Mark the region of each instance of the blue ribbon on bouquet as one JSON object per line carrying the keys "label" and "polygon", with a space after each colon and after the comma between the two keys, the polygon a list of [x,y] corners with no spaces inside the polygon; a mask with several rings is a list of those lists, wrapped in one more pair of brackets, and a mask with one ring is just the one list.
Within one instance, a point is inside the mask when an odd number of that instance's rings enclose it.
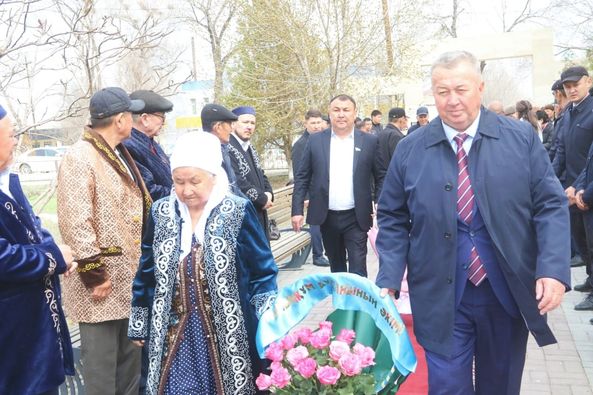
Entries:
{"label": "blue ribbon on bouquet", "polygon": [[256,337],[256,346],[261,358],[263,359],[266,347],[285,336],[292,329],[301,322],[315,305],[331,295],[333,307],[337,309],[361,311],[370,315],[374,320],[378,328],[385,336],[389,343],[394,366],[405,376],[414,371],[417,363],[415,354],[403,322],[391,297],[380,298],[380,289],[371,281],[358,275],[347,273],[330,273],[309,275],[280,290],[274,305],[263,313],[260,319]]}

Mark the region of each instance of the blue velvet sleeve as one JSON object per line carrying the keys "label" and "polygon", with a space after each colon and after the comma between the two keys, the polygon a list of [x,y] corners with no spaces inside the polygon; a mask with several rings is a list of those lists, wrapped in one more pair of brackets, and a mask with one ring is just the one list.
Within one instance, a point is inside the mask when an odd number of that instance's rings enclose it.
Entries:
{"label": "blue velvet sleeve", "polygon": [[129,321],[128,337],[135,340],[147,340],[149,333],[150,314],[153,300],[155,285],[153,244],[154,234],[154,219],[151,211],[147,223],[141,246],[142,252],[137,272],[132,285],[132,300],[131,313]]}
{"label": "blue velvet sleeve", "polygon": [[245,213],[237,244],[237,253],[241,261],[245,262],[245,266],[249,280],[248,286],[250,303],[254,308],[257,317],[259,318],[264,311],[272,305],[276,297],[277,291],[277,286],[276,279],[278,270],[263,229],[259,222],[255,209],[251,202],[247,202],[245,209]]}
{"label": "blue velvet sleeve", "polygon": [[60,274],[66,271],[66,265],[59,249],[52,239],[45,239],[39,244],[12,244],[7,239],[0,237],[0,282],[27,282],[42,279],[44,276],[56,273]]}

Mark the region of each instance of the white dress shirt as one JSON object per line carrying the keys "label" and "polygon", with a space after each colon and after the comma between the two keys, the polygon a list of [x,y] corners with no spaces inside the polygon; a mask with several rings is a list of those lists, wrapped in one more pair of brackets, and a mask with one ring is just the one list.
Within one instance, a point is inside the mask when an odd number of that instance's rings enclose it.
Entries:
{"label": "white dress shirt", "polygon": [[247,152],[250,146],[250,142],[249,140],[245,141],[240,138],[234,133],[231,134],[237,139],[237,140],[241,146],[245,153],[246,152]]}
{"label": "white dress shirt", "polygon": [[338,211],[341,210],[348,210],[354,208],[353,179],[354,138],[353,130],[347,137],[343,138],[339,137],[332,131],[331,133],[330,146],[329,190],[329,209]]}
{"label": "white dress shirt", "polygon": [[[472,144],[476,134],[481,114],[479,111],[478,115],[474,121],[463,133],[469,134],[463,144],[464,152],[468,155]],[[442,122],[443,128],[450,144],[455,152],[457,152],[457,144],[454,139],[457,134],[462,133],[456,130]]]}

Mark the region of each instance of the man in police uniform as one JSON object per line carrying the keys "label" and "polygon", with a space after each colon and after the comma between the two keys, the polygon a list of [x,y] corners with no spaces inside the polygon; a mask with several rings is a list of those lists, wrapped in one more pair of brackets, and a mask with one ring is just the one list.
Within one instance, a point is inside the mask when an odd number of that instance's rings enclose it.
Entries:
{"label": "man in police uniform", "polygon": [[154,139],[161,131],[165,123],[166,113],[172,111],[173,105],[170,101],[155,92],[146,90],[139,90],[131,93],[130,98],[134,100],[141,100],[145,102],[143,111],[132,114],[133,126],[130,138],[123,143],[134,160],[140,172],[153,201],[169,195],[172,185],[171,171],[169,160],[161,146]]}
{"label": "man in police uniform", "polygon": [[226,173],[229,180],[229,185],[233,193],[238,196],[244,197],[237,184],[237,179],[232,166],[228,151],[230,135],[232,130],[232,123],[237,120],[237,116],[223,106],[216,104],[208,104],[203,107],[201,112],[202,128],[205,132],[209,132],[216,136],[220,141],[223,160],[222,166]]}

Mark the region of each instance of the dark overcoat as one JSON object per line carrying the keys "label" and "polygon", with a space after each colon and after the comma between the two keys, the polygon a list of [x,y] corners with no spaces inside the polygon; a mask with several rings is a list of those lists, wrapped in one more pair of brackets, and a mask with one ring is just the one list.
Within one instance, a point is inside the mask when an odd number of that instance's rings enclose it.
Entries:
{"label": "dark overcoat", "polygon": [[[535,292],[536,279],[544,277],[556,278],[570,288],[570,237],[567,199],[550,163],[546,151],[529,124],[499,116],[482,108],[477,132],[468,155],[470,174],[476,201],[492,241],[500,268],[527,326],[541,347],[556,341],[544,317],[539,314]],[[406,265],[415,332],[421,345],[432,352],[447,355],[451,351],[455,306],[457,247],[457,166],[456,155],[445,133],[439,116],[428,125],[402,140],[398,145],[386,176],[378,206],[379,231],[376,243],[380,257],[380,268],[376,283],[381,287],[399,290]]]}

